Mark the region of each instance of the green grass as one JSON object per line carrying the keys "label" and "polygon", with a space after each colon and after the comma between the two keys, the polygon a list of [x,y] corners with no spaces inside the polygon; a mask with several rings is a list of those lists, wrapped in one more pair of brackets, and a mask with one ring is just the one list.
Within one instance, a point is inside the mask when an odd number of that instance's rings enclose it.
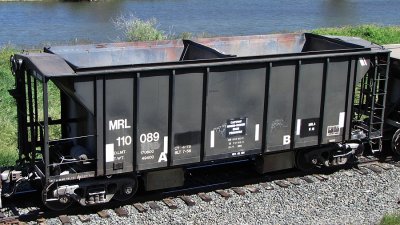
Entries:
{"label": "green grass", "polygon": [[329,35],[350,36],[359,37],[381,45],[386,44],[400,43],[400,26],[381,26],[373,24],[367,24],[369,25],[349,26],[330,28],[322,28],[313,30],[312,33],[324,35]]}
{"label": "green grass", "polygon": [[17,141],[17,125],[16,120],[17,116],[15,102],[13,98],[9,95],[8,90],[13,88],[14,84],[14,77],[11,75],[9,63],[9,57],[16,51],[11,47],[7,46],[5,47],[0,47],[0,136],[0,165],[13,165],[18,156],[16,145]]}
{"label": "green grass", "polygon": [[400,225],[400,213],[396,213],[394,214],[389,214],[384,216],[380,222],[379,225]]}
{"label": "green grass", "polygon": [[153,41],[160,40],[189,39],[210,37],[214,35],[204,32],[196,34],[189,32],[184,32],[177,34],[171,32],[167,32],[159,28],[159,24],[157,20],[153,18],[147,20],[143,20],[131,15],[127,16],[121,16],[113,20],[116,29],[120,30],[123,36],[123,41]]}

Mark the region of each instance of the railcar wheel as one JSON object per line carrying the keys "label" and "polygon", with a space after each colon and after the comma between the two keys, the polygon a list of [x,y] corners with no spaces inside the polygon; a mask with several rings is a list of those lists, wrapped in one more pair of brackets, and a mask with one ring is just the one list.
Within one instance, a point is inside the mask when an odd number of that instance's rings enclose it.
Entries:
{"label": "railcar wheel", "polygon": [[73,202],[71,198],[67,196],[61,196],[57,199],[59,200],[50,201],[46,201],[46,194],[47,192],[45,188],[42,192],[42,200],[45,206],[50,209],[56,211],[61,211],[66,209],[70,206],[71,206]]}
{"label": "railcar wheel", "polygon": [[296,155],[295,163],[297,168],[302,171],[304,172],[308,172],[312,171],[315,167],[315,165],[306,157],[305,156],[306,151],[298,151]]}
{"label": "railcar wheel", "polygon": [[138,188],[138,184],[137,179],[128,179],[124,181],[117,192],[114,196],[113,199],[114,199],[121,202],[126,201],[132,198],[135,194]]}
{"label": "railcar wheel", "polygon": [[399,156],[400,156],[400,129],[398,129],[394,134],[392,138],[391,147],[392,147],[392,151]]}

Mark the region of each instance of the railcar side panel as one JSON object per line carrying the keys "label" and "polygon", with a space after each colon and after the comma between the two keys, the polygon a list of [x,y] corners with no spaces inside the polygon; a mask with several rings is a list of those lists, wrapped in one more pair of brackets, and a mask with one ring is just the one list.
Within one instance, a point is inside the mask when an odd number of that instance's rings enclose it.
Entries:
{"label": "railcar side panel", "polygon": [[168,166],[168,150],[169,146],[168,129],[169,101],[169,74],[165,72],[160,74],[156,73],[143,74],[137,81],[138,83],[137,110],[137,115],[136,158],[136,170],[142,170]]}
{"label": "railcar side panel", "polygon": [[292,122],[293,101],[295,78],[294,80],[297,68],[297,61],[289,61],[284,63],[273,63],[269,73],[269,91],[267,104],[268,104],[267,112],[264,113],[267,117],[266,140],[266,151],[269,152],[290,149]]}
{"label": "railcar side panel", "polygon": [[295,134],[295,143],[294,147],[297,148],[318,145],[318,138],[320,122],[321,97],[324,68],[324,60],[310,60],[308,61],[302,61],[299,71],[297,103],[296,109]]}
{"label": "railcar side panel", "polygon": [[105,150],[104,154],[105,166],[105,171],[106,175],[129,172],[133,171],[133,155],[134,151],[133,138],[133,131],[135,124],[133,123],[134,99],[133,91],[134,89],[134,80],[130,77],[117,77],[106,79],[104,86],[105,90],[104,101],[104,111],[105,109],[104,123],[105,137],[104,142]]}
{"label": "railcar side panel", "polygon": [[171,136],[171,165],[179,165],[189,163],[194,163],[200,161],[201,154],[202,114],[203,82],[204,72],[200,71],[178,70],[171,83],[173,87],[172,113]]}
{"label": "railcar side panel", "polygon": [[204,159],[209,160],[234,157],[252,153],[261,153],[264,100],[266,69],[265,64],[263,65],[247,65],[240,67],[236,66],[211,68],[208,78],[207,99],[205,126]]}
{"label": "railcar side panel", "polygon": [[332,58],[328,65],[326,77],[326,85],[324,107],[324,112],[322,126],[322,144],[326,144],[332,142],[341,142],[343,139],[343,131],[346,114],[345,108],[346,104],[346,90],[348,85],[347,81],[349,70],[350,63],[347,59],[341,58],[338,59]]}

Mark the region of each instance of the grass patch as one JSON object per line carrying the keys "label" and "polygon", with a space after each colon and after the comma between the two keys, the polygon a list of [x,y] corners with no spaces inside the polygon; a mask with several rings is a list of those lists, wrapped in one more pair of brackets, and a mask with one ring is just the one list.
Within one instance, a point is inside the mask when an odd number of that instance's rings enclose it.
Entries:
{"label": "grass patch", "polygon": [[17,118],[16,107],[14,99],[9,95],[8,90],[13,88],[14,84],[14,78],[11,74],[9,63],[9,59],[12,54],[16,52],[16,50],[8,45],[4,47],[0,47],[0,107],[1,105],[0,114],[0,135],[1,133],[0,142],[0,166],[9,165],[13,165],[18,157],[17,148],[17,124],[16,122]]}
{"label": "grass patch", "polygon": [[323,35],[351,36],[363,38],[364,39],[381,45],[388,44],[400,43],[400,26],[381,26],[373,24],[367,24],[369,25],[349,26],[329,28],[323,28],[312,30],[312,33]]}
{"label": "grass patch", "polygon": [[128,41],[145,41],[164,40],[168,38],[164,31],[160,30],[158,27],[158,21],[154,18],[147,20],[142,20],[137,18],[133,16],[125,17],[127,16],[122,16],[114,20],[114,24],[117,29],[121,30],[125,40]]}
{"label": "grass patch", "polygon": [[379,224],[380,225],[399,225],[400,223],[400,213],[396,213],[394,214],[389,214],[384,216],[381,220]]}

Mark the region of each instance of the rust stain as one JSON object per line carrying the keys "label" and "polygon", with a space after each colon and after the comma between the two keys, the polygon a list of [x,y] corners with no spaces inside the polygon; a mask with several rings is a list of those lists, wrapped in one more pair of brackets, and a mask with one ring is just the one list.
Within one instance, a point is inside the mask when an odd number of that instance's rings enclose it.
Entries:
{"label": "rust stain", "polygon": [[[184,47],[182,40],[162,40],[161,41],[127,42],[87,45],[55,47],[51,49],[74,65],[79,68],[86,68],[100,66],[111,66],[170,62],[179,61],[181,55]],[[290,34],[280,34],[262,35],[242,36],[226,37],[204,38],[195,39],[192,41],[206,46],[224,54],[235,55],[239,57],[269,55],[289,53],[297,53],[301,51],[304,44],[305,38],[303,33],[292,33]]]}
{"label": "rust stain", "polygon": [[206,38],[202,38],[194,40],[196,42],[201,44],[215,49],[226,54],[231,54],[241,56],[248,56],[267,55],[285,53],[295,53],[300,52],[303,45],[304,39],[304,34],[300,33],[292,33],[290,34],[282,34],[262,35],[242,36],[228,37]]}

